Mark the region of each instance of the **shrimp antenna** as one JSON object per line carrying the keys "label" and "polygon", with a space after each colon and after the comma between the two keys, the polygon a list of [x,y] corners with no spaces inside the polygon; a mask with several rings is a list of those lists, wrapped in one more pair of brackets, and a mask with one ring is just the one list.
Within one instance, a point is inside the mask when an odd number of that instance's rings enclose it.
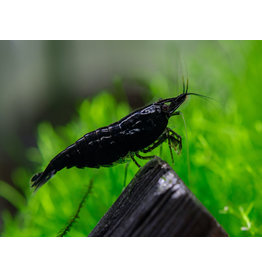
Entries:
{"label": "shrimp antenna", "polygon": [[183,88],[183,95],[185,92],[185,85],[184,76],[182,76]]}
{"label": "shrimp antenna", "polygon": [[197,96],[210,100],[216,100],[211,97],[204,95],[196,93],[190,92],[191,93],[187,93],[187,95],[193,95]]}

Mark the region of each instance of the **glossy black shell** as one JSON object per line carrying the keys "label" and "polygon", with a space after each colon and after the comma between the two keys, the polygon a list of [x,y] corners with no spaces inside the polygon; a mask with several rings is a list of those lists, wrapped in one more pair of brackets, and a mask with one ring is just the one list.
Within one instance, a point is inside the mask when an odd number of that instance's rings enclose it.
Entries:
{"label": "glossy black shell", "polygon": [[167,126],[168,122],[168,117],[166,113],[162,111],[160,104],[156,103],[136,111],[121,119],[121,120],[106,127],[100,128],[85,135],[54,158],[51,162],[56,169],[59,170],[65,167],[69,168],[75,166],[80,168],[85,167],[90,167],[109,166],[116,162],[121,162],[131,152],[137,152],[151,145],[163,132]]}

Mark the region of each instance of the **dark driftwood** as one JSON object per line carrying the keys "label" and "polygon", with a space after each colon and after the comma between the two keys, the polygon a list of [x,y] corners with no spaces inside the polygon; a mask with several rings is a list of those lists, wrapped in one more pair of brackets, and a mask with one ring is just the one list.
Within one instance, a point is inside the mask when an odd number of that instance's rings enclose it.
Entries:
{"label": "dark driftwood", "polygon": [[104,216],[90,234],[89,236],[161,236],[227,236],[227,234],[207,210],[196,198],[177,175],[170,166],[159,158],[155,158],[142,167],[131,182]]}

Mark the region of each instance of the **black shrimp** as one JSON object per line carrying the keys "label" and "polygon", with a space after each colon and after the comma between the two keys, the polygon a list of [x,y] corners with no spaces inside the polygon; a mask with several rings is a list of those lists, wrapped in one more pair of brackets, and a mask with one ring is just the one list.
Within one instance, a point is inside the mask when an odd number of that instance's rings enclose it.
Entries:
{"label": "black shrimp", "polygon": [[74,166],[78,168],[90,167],[91,168],[98,168],[101,166],[110,166],[116,163],[124,162],[128,156],[139,166],[135,158],[136,157],[143,159],[150,159],[155,156],[141,156],[140,153],[148,153],[164,142],[168,140],[169,147],[181,151],[182,147],[182,138],[175,132],[167,127],[168,123],[170,117],[181,114],[177,110],[180,105],[185,101],[188,95],[192,95],[203,96],[195,93],[188,93],[188,82],[186,86],[183,83],[183,93],[173,98],[169,98],[161,100],[137,110],[131,113],[117,122],[105,127],[100,128],[96,130],[86,134],[81,138],[54,157],[43,172],[35,174],[31,179],[32,187],[38,188],[48,181],[52,176],[65,167],[70,168]]}

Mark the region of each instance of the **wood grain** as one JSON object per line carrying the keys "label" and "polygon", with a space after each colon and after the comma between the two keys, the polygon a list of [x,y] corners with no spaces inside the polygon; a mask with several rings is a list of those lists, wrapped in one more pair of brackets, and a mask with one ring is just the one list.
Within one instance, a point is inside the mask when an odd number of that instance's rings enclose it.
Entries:
{"label": "wood grain", "polygon": [[159,158],[155,158],[147,163],[143,168],[141,168],[127,187],[89,235],[90,237],[115,236],[121,237],[128,236],[161,237],[184,236],[227,236],[227,234],[214,218],[200,202],[196,198],[186,186],[170,166]]}

